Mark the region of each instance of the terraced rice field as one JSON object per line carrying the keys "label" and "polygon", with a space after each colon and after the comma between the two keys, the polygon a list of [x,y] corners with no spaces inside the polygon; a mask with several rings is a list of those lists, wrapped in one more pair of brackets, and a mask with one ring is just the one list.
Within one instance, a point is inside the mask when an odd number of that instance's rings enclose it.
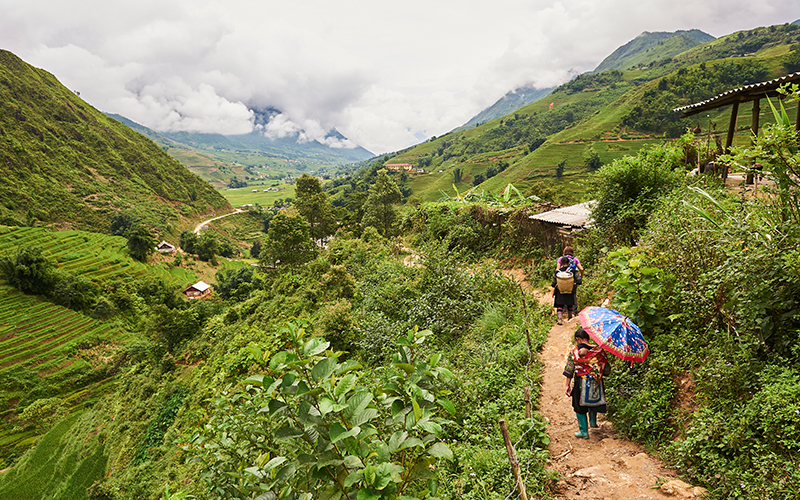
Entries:
{"label": "terraced rice field", "polygon": [[[124,334],[110,322],[96,320],[82,314],[21,293],[9,286],[0,283],[0,375],[22,368],[35,371],[41,376],[61,376],[65,370],[74,370],[83,362],[73,355],[75,346],[87,341],[120,341]],[[178,268],[171,269],[143,264],[128,257],[125,238],[80,231],[53,232],[42,228],[0,226],[0,255],[13,255],[19,248],[40,247],[44,256],[53,260],[61,270],[96,281],[130,276],[139,277],[158,277],[178,287],[197,279],[193,272]]]}
{"label": "terraced rice field", "polygon": [[36,297],[23,294],[10,286],[0,285],[0,375],[8,370],[17,368],[34,369],[43,374],[52,375],[67,367],[71,362],[68,355],[81,341],[98,339],[121,340],[123,334],[120,330],[106,322],[95,320],[75,311],[43,301]]}
{"label": "terraced rice field", "polygon": [[182,285],[191,279],[183,269],[169,270],[159,267],[143,264],[128,257],[125,238],[81,231],[64,231],[52,232],[42,228],[0,226],[0,255],[16,253],[17,248],[32,247],[40,247],[44,256],[54,260],[59,268],[72,274],[83,276],[94,281],[123,276],[154,276],[176,285]]}

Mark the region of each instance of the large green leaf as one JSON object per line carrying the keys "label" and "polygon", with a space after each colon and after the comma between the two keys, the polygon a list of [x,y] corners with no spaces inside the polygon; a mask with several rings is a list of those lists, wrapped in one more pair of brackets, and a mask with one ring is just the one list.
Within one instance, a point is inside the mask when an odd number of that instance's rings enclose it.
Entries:
{"label": "large green leaf", "polygon": [[410,448],[418,446],[420,447],[424,447],[423,442],[419,438],[413,437],[409,437],[398,446],[397,451],[399,451],[403,449]]}
{"label": "large green leaf", "polygon": [[347,476],[344,482],[344,488],[350,488],[354,484],[364,478],[364,469],[360,469]]}
{"label": "large green leaf", "polygon": [[359,426],[376,418],[379,416],[379,412],[373,408],[367,408],[362,411],[354,415],[351,420],[353,424]]}
{"label": "large green leaf", "polygon": [[327,350],[330,345],[330,342],[328,342],[323,338],[317,337],[309,340],[303,347],[304,355],[308,357],[317,355]]}
{"label": "large green leaf", "polygon": [[356,415],[363,411],[371,402],[373,397],[371,393],[365,390],[362,390],[353,395],[347,402],[348,407],[345,413],[345,418],[351,419]]}
{"label": "large green leaf", "polygon": [[328,398],[322,398],[319,402],[319,409],[320,413],[324,416],[331,412],[338,412],[348,407],[345,405],[341,405],[336,403],[332,400]]}
{"label": "large green leaf", "polygon": [[373,492],[369,489],[365,488],[358,491],[357,500],[379,500],[382,494]]}
{"label": "large green leaf", "polygon": [[249,383],[254,385],[263,386],[264,384],[264,375],[262,374],[255,374],[257,375],[252,375],[248,377],[244,380],[245,383]]}
{"label": "large green leaf", "polygon": [[453,403],[449,400],[445,398],[436,398],[436,402],[449,413],[453,416],[457,415],[456,414],[456,409]]}
{"label": "large green leaf", "polygon": [[303,436],[304,432],[300,429],[288,425],[284,425],[276,430],[272,436],[278,441],[286,442]]}
{"label": "large green leaf", "polygon": [[277,456],[272,459],[261,468],[266,471],[269,471],[281,465],[287,461],[286,457],[281,456]]}
{"label": "large green leaf", "polygon": [[334,394],[336,397],[338,399],[354,388],[357,382],[358,378],[356,374],[350,373],[340,379],[336,386],[334,390]]}
{"label": "large green leaf", "polygon": [[397,451],[402,443],[408,438],[408,433],[404,431],[396,431],[390,438],[388,442],[388,447],[389,453],[393,453]]}
{"label": "large green leaf", "polygon": [[428,454],[437,458],[442,458],[450,460],[454,459],[453,458],[453,454],[449,447],[445,443],[441,442],[437,442],[427,450]]}
{"label": "large green leaf", "polygon": [[276,414],[278,412],[282,412],[286,409],[287,405],[281,401],[275,399],[269,400],[268,406],[269,412],[271,416]]}
{"label": "large green leaf", "polygon": [[348,431],[345,427],[338,423],[334,423],[329,429],[329,433],[330,439],[332,443],[336,443],[340,441],[349,437],[354,437],[358,435],[361,429],[357,425]]}
{"label": "large green leaf", "polygon": [[326,379],[332,375],[336,368],[337,362],[338,362],[336,358],[331,357],[323,359],[316,364],[312,369],[311,374],[312,378],[317,381],[321,380]]}

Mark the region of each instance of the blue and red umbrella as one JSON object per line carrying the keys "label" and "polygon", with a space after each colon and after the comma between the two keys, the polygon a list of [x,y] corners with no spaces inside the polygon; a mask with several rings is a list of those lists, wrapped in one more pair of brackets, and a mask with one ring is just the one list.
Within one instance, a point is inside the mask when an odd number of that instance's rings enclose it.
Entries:
{"label": "blue and red umbrella", "polygon": [[646,359],[649,353],[649,348],[645,342],[643,334],[640,328],[632,322],[629,318],[614,310],[602,307],[590,306],[582,310],[579,314],[581,325],[598,346],[623,360],[642,362]]}

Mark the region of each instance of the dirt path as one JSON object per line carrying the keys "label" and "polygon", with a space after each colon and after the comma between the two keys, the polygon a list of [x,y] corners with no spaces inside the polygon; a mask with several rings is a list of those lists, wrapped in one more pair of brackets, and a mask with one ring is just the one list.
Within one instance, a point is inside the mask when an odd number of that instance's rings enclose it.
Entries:
{"label": "dirt path", "polygon": [[194,234],[199,234],[202,229],[210,222],[215,220],[242,212],[242,210],[237,208],[233,212],[215,217],[199,223],[194,229]]}
{"label": "dirt path", "polygon": [[[562,373],[565,365],[565,356],[572,343],[574,333],[580,323],[577,318],[558,326],[553,315],[554,325],[540,356],[543,366],[542,389],[540,401],[540,412],[549,423],[548,432],[551,440],[549,448],[551,458],[549,468],[558,472],[564,479],[559,482],[559,490],[555,498],[566,499],[605,499],[609,500],[699,498],[703,491],[675,479],[675,472],[664,467],[662,463],[645,452],[642,447],[618,436],[611,423],[605,420],[604,415],[598,415],[599,429],[589,429],[590,440],[576,439],[573,434],[578,430],[576,417],[572,409],[570,400],[565,393],[565,379]],[[539,302],[552,304],[549,292],[539,295]]]}

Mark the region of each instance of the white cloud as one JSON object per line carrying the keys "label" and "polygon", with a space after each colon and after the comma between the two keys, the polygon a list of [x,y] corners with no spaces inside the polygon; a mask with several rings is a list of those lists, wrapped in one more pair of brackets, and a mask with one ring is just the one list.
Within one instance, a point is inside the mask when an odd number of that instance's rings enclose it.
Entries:
{"label": "white cloud", "polygon": [[45,68],[95,106],[161,130],[191,130],[229,134],[249,132],[255,126],[250,108],[281,110],[262,131],[276,137],[299,134],[300,140],[317,140],[341,147],[351,146],[326,135],[334,128],[355,142],[377,153],[401,149],[424,137],[441,134],[460,125],[512,89],[532,82],[539,87],[558,85],[577,73],[591,70],[612,51],[644,31],[668,31],[697,28],[717,36],[762,25],[790,22],[800,18],[800,4],[790,0],[648,0],[516,0],[441,2],[414,0],[391,3],[368,0],[287,2],[274,0],[138,0],[87,0],[79,3],[50,0],[0,0],[0,44],[34,65]]}

